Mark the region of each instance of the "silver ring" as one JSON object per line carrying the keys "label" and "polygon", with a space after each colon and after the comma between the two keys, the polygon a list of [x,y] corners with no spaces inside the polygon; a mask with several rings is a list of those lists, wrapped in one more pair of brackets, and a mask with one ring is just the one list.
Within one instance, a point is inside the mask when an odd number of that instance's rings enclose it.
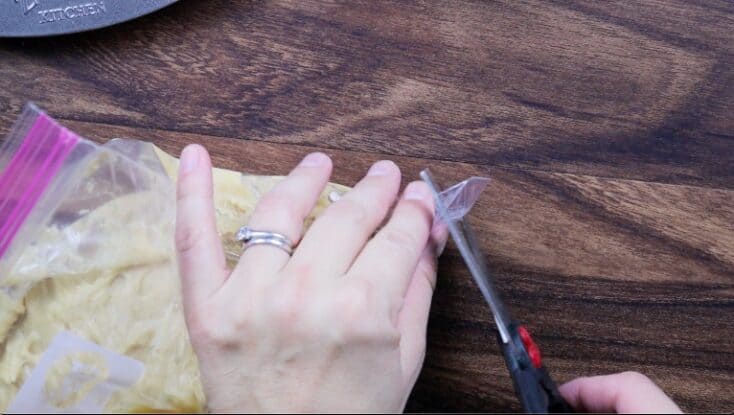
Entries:
{"label": "silver ring", "polygon": [[238,241],[244,243],[246,249],[252,246],[259,245],[269,245],[277,247],[283,250],[289,255],[291,255],[293,251],[293,245],[287,237],[279,233],[263,231],[256,231],[244,225],[237,233],[236,237]]}

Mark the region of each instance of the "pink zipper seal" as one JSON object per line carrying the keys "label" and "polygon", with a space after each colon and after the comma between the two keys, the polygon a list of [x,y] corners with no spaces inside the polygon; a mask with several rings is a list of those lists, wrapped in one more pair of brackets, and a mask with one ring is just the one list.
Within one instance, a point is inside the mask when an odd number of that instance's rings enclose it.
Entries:
{"label": "pink zipper seal", "polygon": [[40,112],[36,120],[0,178],[0,192],[6,190],[14,182],[16,186],[22,186],[20,196],[10,212],[0,226],[0,259],[5,254],[24,223],[80,139],[77,135],[60,126],[45,114]]}

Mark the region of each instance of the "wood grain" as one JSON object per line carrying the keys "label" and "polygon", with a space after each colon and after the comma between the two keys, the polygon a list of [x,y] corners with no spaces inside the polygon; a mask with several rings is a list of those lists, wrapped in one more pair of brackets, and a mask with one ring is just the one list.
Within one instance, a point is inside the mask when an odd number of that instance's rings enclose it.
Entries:
{"label": "wood grain", "polygon": [[211,0],[183,3],[145,19],[97,33],[49,40],[4,42],[0,56],[0,76],[10,81],[2,93],[7,107],[16,108],[31,98],[69,118],[261,140],[496,165],[541,168],[567,172],[723,187],[731,186],[734,170],[729,103],[733,100],[734,3],[723,1],[710,5],[679,1],[650,1],[639,7],[615,1],[591,6],[584,2],[465,2],[458,8],[455,1],[427,2],[252,2]]}
{"label": "wood grain", "polygon": [[[76,130],[98,141],[120,136],[149,140],[174,153],[192,141],[206,144],[218,166],[266,174],[282,174],[307,152],[319,148],[335,157],[337,181],[353,184],[373,161],[388,157],[398,161],[407,180],[429,165],[446,184],[474,175],[488,175],[494,180],[471,216],[510,311],[530,326],[556,379],[636,369],[651,376],[687,411],[734,411],[734,191],[734,3],[727,1],[436,1],[249,1],[190,0],[140,20],[93,33],[40,40],[0,40],[0,129],[6,131],[26,100],[33,100]],[[417,411],[503,411],[519,409],[497,348],[488,310],[452,246],[442,260],[430,327],[426,366],[407,409]]]}

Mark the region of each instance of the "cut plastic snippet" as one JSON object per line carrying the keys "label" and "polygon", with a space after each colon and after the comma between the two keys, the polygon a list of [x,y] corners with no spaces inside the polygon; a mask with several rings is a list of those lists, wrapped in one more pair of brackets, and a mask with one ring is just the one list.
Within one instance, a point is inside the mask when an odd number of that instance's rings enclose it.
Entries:
{"label": "cut plastic snippet", "polygon": [[445,215],[441,215],[440,219],[444,221],[455,221],[463,219],[471,210],[488,184],[490,179],[482,177],[471,177],[439,193],[438,197],[445,208]]}

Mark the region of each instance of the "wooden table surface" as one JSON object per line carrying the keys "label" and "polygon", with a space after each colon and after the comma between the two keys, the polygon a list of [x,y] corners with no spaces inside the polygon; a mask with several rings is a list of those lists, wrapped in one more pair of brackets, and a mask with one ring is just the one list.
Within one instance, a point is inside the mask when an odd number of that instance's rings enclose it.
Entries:
{"label": "wooden table surface", "polygon": [[[100,140],[121,136],[150,140],[175,153],[190,141],[206,144],[218,166],[265,174],[283,174],[306,152],[320,149],[335,157],[337,181],[352,185],[373,160],[396,159],[408,178],[415,179],[419,170],[429,165],[446,184],[475,174],[494,179],[472,216],[509,309],[529,326],[544,351],[546,364],[559,382],[585,375],[634,370],[650,375],[688,411],[734,411],[734,4],[730,1],[649,0],[641,2],[613,1],[267,1],[185,0],[159,13],[102,31],[53,39],[0,41],[0,129],[4,134],[29,99],[88,137]],[[431,319],[426,365],[407,409],[415,411],[502,411],[519,409],[497,347],[489,312],[453,247],[443,256]]]}

